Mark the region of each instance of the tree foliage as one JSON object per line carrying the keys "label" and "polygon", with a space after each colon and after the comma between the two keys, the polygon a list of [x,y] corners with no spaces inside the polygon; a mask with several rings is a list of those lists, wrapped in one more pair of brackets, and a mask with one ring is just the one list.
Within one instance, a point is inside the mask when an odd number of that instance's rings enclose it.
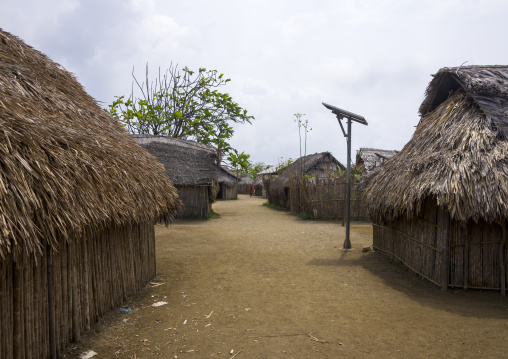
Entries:
{"label": "tree foliage", "polygon": [[250,155],[246,154],[243,152],[239,153],[236,149],[231,149],[227,158],[227,159],[233,168],[235,168],[236,174],[237,176],[241,176],[241,171],[247,171],[251,164],[250,159],[249,161]]}
{"label": "tree foliage", "polygon": [[254,180],[255,179],[258,177],[259,173],[259,172],[263,171],[266,167],[266,165],[262,162],[258,162],[254,163],[251,163],[248,169],[247,170],[247,176]]}
{"label": "tree foliage", "polygon": [[[149,77],[148,64],[146,68],[145,80],[141,84],[132,72],[134,80],[130,97],[118,96],[107,111],[124,124],[128,131],[135,134],[146,134],[170,136],[176,138],[188,139],[216,146],[220,154],[231,149],[229,141],[234,132],[232,123],[250,123],[255,117],[247,115],[247,110],[242,108],[226,93],[222,93],[217,90],[231,81],[215,70],[209,70],[202,68],[195,72],[185,67],[180,70],[177,65],[171,64],[165,73],[161,73],[160,67],[158,77],[151,81]],[[136,97],[134,93],[135,83],[140,96]]]}

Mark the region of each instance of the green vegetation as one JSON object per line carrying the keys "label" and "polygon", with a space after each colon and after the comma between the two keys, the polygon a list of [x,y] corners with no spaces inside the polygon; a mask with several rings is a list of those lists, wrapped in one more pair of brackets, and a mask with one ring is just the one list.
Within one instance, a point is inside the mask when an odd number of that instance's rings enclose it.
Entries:
{"label": "green vegetation", "polygon": [[267,201],[263,203],[263,205],[269,208],[277,210],[286,211],[286,209],[281,206],[280,206],[276,204],[269,203],[269,201]]}
{"label": "green vegetation", "polygon": [[133,71],[132,75],[140,94],[139,98],[134,96],[134,87],[128,100],[123,96],[116,96],[116,100],[109,107],[106,111],[118,120],[133,134],[145,134],[169,136],[175,138],[188,139],[203,143],[212,145],[218,148],[219,164],[222,157],[222,153],[226,153],[232,149],[228,141],[235,133],[230,123],[250,123],[255,117],[247,115],[247,110],[242,108],[226,93],[220,93],[217,89],[224,86],[231,80],[226,78],[215,70],[209,70],[202,68],[195,72],[185,67],[181,70],[171,64],[163,75],[159,69],[159,75],[153,81],[149,79],[148,64],[146,68],[145,82],[140,83],[135,76]]}

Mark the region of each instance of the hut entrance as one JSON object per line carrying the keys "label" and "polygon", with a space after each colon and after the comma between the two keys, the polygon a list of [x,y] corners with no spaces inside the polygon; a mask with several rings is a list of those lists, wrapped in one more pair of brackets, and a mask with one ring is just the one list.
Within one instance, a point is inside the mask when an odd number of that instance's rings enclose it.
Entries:
{"label": "hut entrance", "polygon": [[219,190],[216,197],[218,199],[222,199],[224,196],[225,190],[226,192],[225,185],[224,183],[220,183],[219,186]]}

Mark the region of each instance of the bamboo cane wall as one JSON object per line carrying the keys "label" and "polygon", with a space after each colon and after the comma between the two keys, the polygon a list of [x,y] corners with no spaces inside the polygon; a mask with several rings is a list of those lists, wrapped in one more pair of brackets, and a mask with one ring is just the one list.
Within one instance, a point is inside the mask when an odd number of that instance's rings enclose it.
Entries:
{"label": "bamboo cane wall", "polygon": [[[0,261],[0,352],[0,358],[49,358],[51,351],[51,333],[54,332],[54,351],[59,356],[66,344],[76,339],[106,312],[121,305],[128,297],[140,289],[156,274],[155,259],[155,241],[153,224],[141,224],[127,227],[110,229],[99,233],[87,232],[80,241],[75,243],[62,243],[57,252],[43,248],[42,254],[37,256],[24,256],[15,261],[11,258]],[[55,321],[50,321],[52,310]]]}
{"label": "bamboo cane wall", "polygon": [[502,224],[488,223],[481,220],[477,223],[473,221],[466,223],[450,220],[447,212],[437,206],[435,201],[429,199],[424,202],[421,213],[415,218],[410,220],[403,218],[387,223],[374,223],[373,242],[375,248],[382,251],[399,260],[412,270],[428,280],[443,288],[454,287],[505,291],[507,268],[505,259],[508,253],[503,236]]}
{"label": "bamboo cane wall", "polygon": [[238,192],[237,185],[230,186],[230,187],[224,184],[221,184],[222,190],[222,198],[220,199],[237,199],[238,197]]}
{"label": "bamboo cane wall", "polygon": [[[344,179],[336,179],[332,178],[322,179],[309,179],[305,178],[301,179],[290,178],[289,197],[289,209],[295,213],[307,212],[312,218],[329,220],[336,219],[342,219],[345,215],[345,199],[346,183]],[[351,220],[358,221],[371,221],[367,209],[361,197],[361,193],[357,192],[353,184],[350,184],[351,188],[350,216]]]}
{"label": "bamboo cane wall", "polygon": [[186,217],[206,218],[210,216],[211,208],[211,202],[209,196],[209,186],[194,186],[192,187],[177,187],[178,191],[178,194],[184,205],[184,209],[177,216],[181,218]]}

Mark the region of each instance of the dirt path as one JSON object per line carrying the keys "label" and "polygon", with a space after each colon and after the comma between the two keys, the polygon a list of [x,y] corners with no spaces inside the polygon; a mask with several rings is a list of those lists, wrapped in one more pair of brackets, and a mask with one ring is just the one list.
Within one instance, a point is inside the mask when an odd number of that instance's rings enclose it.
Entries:
{"label": "dirt path", "polygon": [[[442,292],[433,285],[421,280],[397,264],[391,264],[377,252],[362,253],[362,247],[372,244],[372,227],[368,225],[351,225],[352,251],[342,251],[345,229],[336,223],[302,220],[288,213],[269,209],[261,204],[266,200],[241,195],[239,200],[218,202],[212,206],[221,218],[205,221],[179,221],[168,228],[157,227],[157,265],[159,274],[155,281],[162,284],[148,287],[126,305],[133,309],[129,313],[112,312],[75,346],[70,349],[68,357],[75,357],[85,350],[94,350],[99,358],[285,358],[498,358],[508,357],[508,301],[497,293],[453,291]],[[158,302],[168,302],[158,307],[150,306]]]}

